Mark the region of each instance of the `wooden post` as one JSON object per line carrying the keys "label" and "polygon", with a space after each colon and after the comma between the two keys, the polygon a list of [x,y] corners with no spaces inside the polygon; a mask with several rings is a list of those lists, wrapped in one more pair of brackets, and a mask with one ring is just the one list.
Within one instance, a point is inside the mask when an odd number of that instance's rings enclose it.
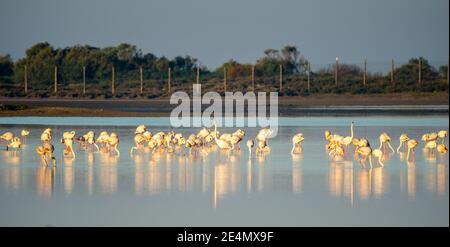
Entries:
{"label": "wooden post", "polygon": [[364,60],[363,69],[363,85],[366,86],[366,73],[367,59]]}
{"label": "wooden post", "polygon": [[255,69],[254,65],[252,65],[251,74],[252,90],[255,91],[255,79],[254,72],[255,74]]}
{"label": "wooden post", "polygon": [[419,62],[418,80],[419,85],[421,85],[421,78],[422,80],[421,76],[422,77],[421,73],[422,67],[421,69],[422,65],[421,57],[419,57],[419,61],[418,64]]}
{"label": "wooden post", "polygon": [[308,62],[307,73],[307,87],[309,93],[310,91],[310,77],[311,71],[310,62]]}
{"label": "wooden post", "polygon": [[196,81],[198,85],[200,81],[200,79],[199,81],[200,71],[199,67],[197,67],[197,77]]}
{"label": "wooden post", "polygon": [[169,66],[168,71],[168,91],[170,94],[171,90],[171,69]]}
{"label": "wooden post", "polygon": [[394,59],[391,59],[391,83],[394,83],[394,68],[395,70],[394,63]]}
{"label": "wooden post", "polygon": [[449,69],[450,61],[450,59],[448,59],[447,68],[447,85],[449,85],[449,78],[450,70],[449,72],[450,67]]}
{"label": "wooden post", "polygon": [[143,91],[143,69],[141,65],[140,67],[140,92],[142,95]]}
{"label": "wooden post", "polygon": [[280,83],[279,87],[280,87],[279,91],[282,91],[282,85],[283,87],[282,83],[283,79],[282,70],[282,64],[279,65],[280,73],[280,78],[279,85]]}
{"label": "wooden post", "polygon": [[335,74],[335,84],[337,87],[338,83],[338,62],[339,58],[337,57],[336,58]]}
{"label": "wooden post", "polygon": [[83,66],[83,95],[85,94],[86,90],[86,68],[87,67]]}
{"label": "wooden post", "polygon": [[29,66],[25,65],[24,70],[24,89],[26,95],[28,91],[28,67]]}
{"label": "wooden post", "polygon": [[225,66],[224,69],[224,94],[227,90],[227,71]]}
{"label": "wooden post", "polygon": [[112,95],[116,94],[115,93],[115,69],[113,65],[112,67],[112,79],[111,84],[112,82],[112,89],[111,87],[112,91]]}
{"label": "wooden post", "polygon": [[57,82],[58,84],[57,79],[57,66],[55,66],[54,75],[54,92],[56,95],[57,91]]}

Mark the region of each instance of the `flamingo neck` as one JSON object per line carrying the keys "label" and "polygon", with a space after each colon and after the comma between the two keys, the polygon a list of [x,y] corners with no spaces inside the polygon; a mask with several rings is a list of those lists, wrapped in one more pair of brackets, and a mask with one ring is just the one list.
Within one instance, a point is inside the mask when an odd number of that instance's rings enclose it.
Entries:
{"label": "flamingo neck", "polygon": [[217,144],[217,125],[214,121],[214,138]]}
{"label": "flamingo neck", "polygon": [[354,136],[354,132],[353,127],[354,126],[352,122],[351,124],[351,138],[355,137]]}

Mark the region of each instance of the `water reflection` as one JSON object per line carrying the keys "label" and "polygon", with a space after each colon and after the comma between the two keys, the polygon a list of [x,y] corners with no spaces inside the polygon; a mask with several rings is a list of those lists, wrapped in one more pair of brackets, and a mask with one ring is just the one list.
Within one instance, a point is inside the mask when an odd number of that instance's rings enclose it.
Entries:
{"label": "water reflection", "polygon": [[292,190],[294,194],[300,193],[304,192],[302,190],[302,182],[303,176],[301,164],[302,156],[302,154],[292,154]]}
{"label": "water reflection", "polygon": [[75,177],[74,174],[74,167],[70,165],[68,167],[67,165],[62,168],[63,170],[63,174],[64,190],[66,194],[71,194],[73,190]]}
{"label": "water reflection", "polygon": [[86,173],[86,183],[87,187],[88,195],[92,195],[94,192],[94,167],[92,165],[88,165]]}
{"label": "water reflection", "polygon": [[16,166],[10,166],[12,167],[5,168],[1,170],[2,177],[3,183],[4,181],[4,186],[7,190],[11,190],[12,191],[20,189],[21,183],[21,171],[20,167]]}
{"label": "water reflection", "polygon": [[411,199],[415,199],[416,195],[416,164],[413,162],[407,162],[406,164],[406,168],[403,168],[403,169],[400,174],[401,191],[405,192],[405,186],[406,188],[406,192],[409,198]]}
{"label": "water reflection", "polygon": [[226,197],[227,195],[235,193],[238,191],[240,176],[237,164],[231,163],[227,164],[225,163],[219,163],[214,168],[214,177],[213,194],[212,198],[213,200],[212,205],[214,209],[218,206],[218,202]]}
{"label": "water reflection", "polygon": [[425,187],[427,191],[432,193],[436,193],[439,195],[445,195],[447,186],[446,185],[446,173],[447,165],[444,163],[439,163],[437,164],[430,164],[427,168],[424,174]]}
{"label": "water reflection", "polygon": [[118,157],[116,156],[112,156],[108,154],[104,153],[100,154],[100,162],[98,178],[99,177],[100,192],[102,193],[109,194],[113,193],[117,191],[117,178],[118,180],[117,167]]}
{"label": "water reflection", "polygon": [[345,161],[343,162],[331,162],[329,166],[328,182],[330,195],[334,197],[343,197],[349,199],[353,206],[356,192],[358,199],[363,201],[373,197],[377,199],[382,197],[388,189],[389,183],[389,177],[384,168],[383,167],[379,167],[371,169],[357,169],[355,176],[354,163],[350,161]]}
{"label": "water reflection", "polygon": [[1,150],[0,153],[0,163],[11,165],[20,165],[21,161],[22,163],[21,153],[18,151],[7,151]]}
{"label": "water reflection", "polygon": [[36,188],[37,194],[43,197],[47,198],[51,198],[53,194],[54,185],[54,181],[56,172],[56,167],[42,166],[37,167],[35,170]]}

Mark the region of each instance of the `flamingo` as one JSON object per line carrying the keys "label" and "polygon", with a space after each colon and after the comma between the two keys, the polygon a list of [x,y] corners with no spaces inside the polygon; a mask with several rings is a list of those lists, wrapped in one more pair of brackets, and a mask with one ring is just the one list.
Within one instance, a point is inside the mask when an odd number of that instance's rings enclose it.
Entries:
{"label": "flamingo", "polygon": [[84,150],[86,150],[86,140],[84,136],[79,136],[74,139],[78,142],[78,147],[79,147],[78,149],[79,151],[81,147]]}
{"label": "flamingo", "polygon": [[150,141],[150,140],[153,136],[151,132],[150,131],[146,131],[142,133],[142,135],[146,141]]}
{"label": "flamingo", "polygon": [[372,154],[372,150],[370,146],[369,148],[368,146],[366,147],[360,147],[357,151],[358,154],[363,156],[365,157],[364,160],[364,166],[365,166],[367,158],[369,158],[370,168],[372,168],[372,162],[371,158]]}
{"label": "flamingo", "polygon": [[134,138],[135,146],[130,149],[130,155],[132,155],[134,150],[139,150],[142,145],[145,141],[145,136],[144,138],[143,134],[136,134]]}
{"label": "flamingo", "polygon": [[147,130],[145,125],[142,124],[138,126],[137,127],[135,131],[135,134],[142,134]]}
{"label": "flamingo", "polygon": [[196,145],[194,141],[195,139],[190,138],[186,140],[186,145],[185,143],[186,148],[189,148],[189,155],[193,154],[192,153],[192,150],[195,146]]}
{"label": "flamingo", "polygon": [[410,139],[407,134],[402,134],[399,138],[400,143],[396,151],[398,152],[396,153],[399,153],[401,148],[402,147],[403,147],[405,143],[407,143]]}
{"label": "flamingo", "polygon": [[[112,132],[109,137],[108,142],[109,147],[112,147],[115,152],[116,152],[118,157],[120,157],[120,151],[118,149],[119,139],[116,133]],[[108,149],[111,150],[111,148]]]}
{"label": "flamingo", "polygon": [[53,157],[54,146],[48,142],[46,142],[41,146],[36,147],[35,151],[40,155],[46,166],[48,165],[46,156],[49,155],[51,159],[52,161],[53,159],[53,165],[56,166],[56,161],[55,157]]}
{"label": "flamingo", "polygon": [[434,153],[434,149],[438,148],[437,147],[437,143],[436,140],[431,140],[433,141],[429,141],[425,144],[425,148],[429,150],[431,153],[432,154]]}
{"label": "flamingo", "polygon": [[384,164],[382,161],[383,153],[381,150],[381,149],[376,149],[372,150],[372,156],[375,156],[373,157],[378,158],[378,162],[383,168]]}
{"label": "flamingo", "polygon": [[[220,139],[219,139],[215,136],[214,138],[217,146],[221,149],[227,149],[227,150],[231,149],[231,147],[230,143],[224,140]],[[214,131],[217,131],[217,125],[215,121],[213,122],[214,126]]]}
{"label": "flamingo", "polygon": [[100,150],[98,146],[95,142],[95,133],[92,131],[90,131],[86,133],[83,137],[84,137],[86,142],[92,146],[90,147],[95,146],[96,148],[98,153]]}
{"label": "flamingo", "polygon": [[69,152],[72,154],[73,158],[75,158],[75,153],[73,149],[73,139],[61,139],[62,143],[66,146],[65,151],[66,156]]}
{"label": "flamingo", "polygon": [[444,130],[442,130],[437,133],[439,134],[437,134],[439,139],[441,139],[441,143],[445,143],[445,139],[448,135],[448,131]]}
{"label": "flamingo", "polygon": [[445,146],[446,145],[442,143],[436,146],[438,147],[436,148],[439,153],[444,154],[448,152],[448,148]]}
{"label": "flamingo", "polygon": [[434,141],[438,139],[438,133],[434,132],[430,133],[429,133],[422,135],[422,141],[426,142],[433,141]]}
{"label": "flamingo", "polygon": [[248,139],[250,140],[247,140],[246,145],[249,151],[249,159],[252,155],[252,149],[254,145],[254,143],[252,139]]}
{"label": "flamingo", "polygon": [[222,133],[224,134],[220,135],[219,139],[224,141],[229,142],[231,141],[232,135],[231,133]]}
{"label": "flamingo", "polygon": [[157,142],[156,140],[152,138],[148,143],[148,148],[153,152],[154,150],[157,146]]}
{"label": "flamingo", "polygon": [[391,145],[391,143],[390,145],[391,137],[385,132],[383,132],[380,136],[379,138],[380,142],[379,150],[380,148],[381,150],[382,146],[385,151],[386,147],[385,145],[388,145],[392,152],[395,153],[395,151]]}
{"label": "flamingo", "polygon": [[298,145],[299,146],[301,151],[302,148],[301,143],[303,142],[304,138],[304,137],[303,133],[297,133],[297,134],[293,136],[292,140],[292,144],[293,146],[291,152],[291,154],[294,154],[295,149]]}
{"label": "flamingo", "polygon": [[415,151],[414,151],[416,146],[418,145],[418,141],[414,139],[410,139],[407,143],[408,150],[407,151],[407,156],[406,160],[409,161],[409,156],[410,152],[412,153],[413,161],[415,156]]}
{"label": "flamingo", "polygon": [[342,156],[344,155],[344,151],[342,147],[340,142],[334,141],[333,140],[326,146],[328,146],[328,150],[330,150],[331,151],[327,154],[329,155],[333,154],[334,157],[338,156]]}
{"label": "flamingo", "polygon": [[213,141],[214,139],[214,134],[213,136],[210,132],[210,134],[206,136],[204,140],[205,144],[206,145],[207,145]]}
{"label": "flamingo", "polygon": [[27,129],[23,129],[21,132],[21,135],[24,142],[26,142],[27,139],[30,133],[31,132]]}
{"label": "flamingo", "polygon": [[271,130],[267,128],[264,128],[260,130],[257,135],[256,138],[259,141],[264,141],[268,147],[268,139],[272,133],[272,130]]}
{"label": "flamingo", "polygon": [[48,129],[45,129],[41,135],[40,140],[43,142],[49,142],[51,140],[51,136],[52,132],[51,128],[46,128]]}
{"label": "flamingo", "polygon": [[9,147],[10,148],[14,148],[16,152],[19,148],[20,148],[22,143],[21,142],[20,138],[16,137],[14,137],[12,141],[8,144],[7,145],[7,151]]}
{"label": "flamingo", "polygon": [[110,138],[110,136],[107,131],[102,131],[97,138],[95,142],[98,143],[102,146],[107,146],[109,138]]}
{"label": "flamingo", "polygon": [[75,158],[75,153],[73,149],[73,139],[76,133],[75,131],[71,131],[69,132],[65,132],[63,133],[63,137],[60,142],[64,144],[66,148],[65,149],[67,153],[70,152],[71,152],[73,157]]}
{"label": "flamingo", "polygon": [[204,141],[206,137],[210,134],[209,130],[205,128],[204,128],[200,130],[197,135],[197,138],[201,139],[203,145],[206,142]]}
{"label": "flamingo", "polygon": [[355,147],[355,154],[357,154],[358,149],[362,147],[370,147],[370,144],[368,140],[364,138],[359,138],[361,139],[355,138],[354,138],[352,143]]}
{"label": "flamingo", "polygon": [[352,144],[354,136],[354,129],[353,131],[354,126],[354,122],[352,120],[350,127],[351,136],[348,136],[342,139],[342,141],[341,141],[343,145],[347,148],[347,150],[349,149],[349,145]]}
{"label": "flamingo", "polygon": [[6,150],[8,150],[8,143],[12,141],[13,141],[14,137],[15,137],[13,133],[11,132],[7,132],[3,133],[0,137],[0,141],[5,140],[7,142],[5,146],[6,146]]}
{"label": "flamingo", "polygon": [[240,129],[239,129],[233,133],[231,139],[230,138],[230,142],[232,145],[234,150],[234,146],[236,146],[237,144],[239,151],[240,149],[240,143],[245,135],[245,132]]}
{"label": "flamingo", "polygon": [[256,151],[257,154],[262,153],[270,153],[270,147],[266,145],[266,142],[264,141],[258,141]]}

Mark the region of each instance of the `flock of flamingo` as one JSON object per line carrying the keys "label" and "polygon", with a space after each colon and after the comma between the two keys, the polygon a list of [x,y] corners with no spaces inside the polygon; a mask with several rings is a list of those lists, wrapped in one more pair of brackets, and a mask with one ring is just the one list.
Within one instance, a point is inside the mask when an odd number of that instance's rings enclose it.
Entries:
{"label": "flock of flamingo", "polygon": [[[185,137],[180,133],[176,133],[172,131],[152,133],[148,131],[145,125],[138,125],[134,133],[134,145],[130,150],[130,155],[134,155],[135,151],[140,151],[147,149],[153,152],[158,150],[170,153],[179,152],[185,147],[189,150],[189,155],[194,155],[198,150],[215,145],[220,149],[229,151],[240,150],[240,144],[246,134],[241,128],[232,133],[220,133],[214,121],[214,129],[203,128],[197,133]],[[407,148],[407,162],[410,158],[414,161],[415,149],[419,143],[416,139],[412,139],[405,133],[399,137],[399,145],[396,150],[392,147],[390,134],[384,132],[379,137],[379,148],[372,147],[366,138],[358,138],[354,136],[354,122],[350,123],[350,136],[344,136],[337,134],[333,134],[328,129],[323,133],[327,142],[326,147],[328,155],[335,159],[350,153],[351,144],[354,146],[354,152],[360,163],[366,164],[368,159],[372,169],[372,156],[376,158],[379,165],[383,166],[383,154],[388,152],[395,153],[404,152]],[[64,155],[75,158],[76,154],[73,147],[75,140],[79,145],[79,149],[107,153],[120,156],[119,146],[119,138],[116,133],[103,131],[96,137],[94,131],[89,131],[81,136],[76,136],[76,131],[68,131],[63,133],[61,142],[64,146]],[[445,144],[445,138],[449,135],[445,129],[440,131],[424,134],[421,139],[427,151],[433,154],[435,149],[442,154],[448,153],[448,149]],[[36,152],[47,166],[50,160],[56,167],[56,158],[52,155],[55,149],[52,143],[52,128],[46,128],[40,136],[41,145],[35,148]],[[268,155],[270,151],[268,140],[273,133],[269,128],[262,128],[254,139],[247,139],[246,144],[251,159],[252,151],[256,143],[255,151],[257,155]],[[18,151],[21,147],[22,142],[26,142],[30,132],[27,128],[20,132],[21,138],[17,137],[11,132],[5,132],[0,137],[0,142],[5,142],[6,150]],[[302,153],[302,144],[305,139],[303,133],[297,133],[292,138],[291,155]]]}

